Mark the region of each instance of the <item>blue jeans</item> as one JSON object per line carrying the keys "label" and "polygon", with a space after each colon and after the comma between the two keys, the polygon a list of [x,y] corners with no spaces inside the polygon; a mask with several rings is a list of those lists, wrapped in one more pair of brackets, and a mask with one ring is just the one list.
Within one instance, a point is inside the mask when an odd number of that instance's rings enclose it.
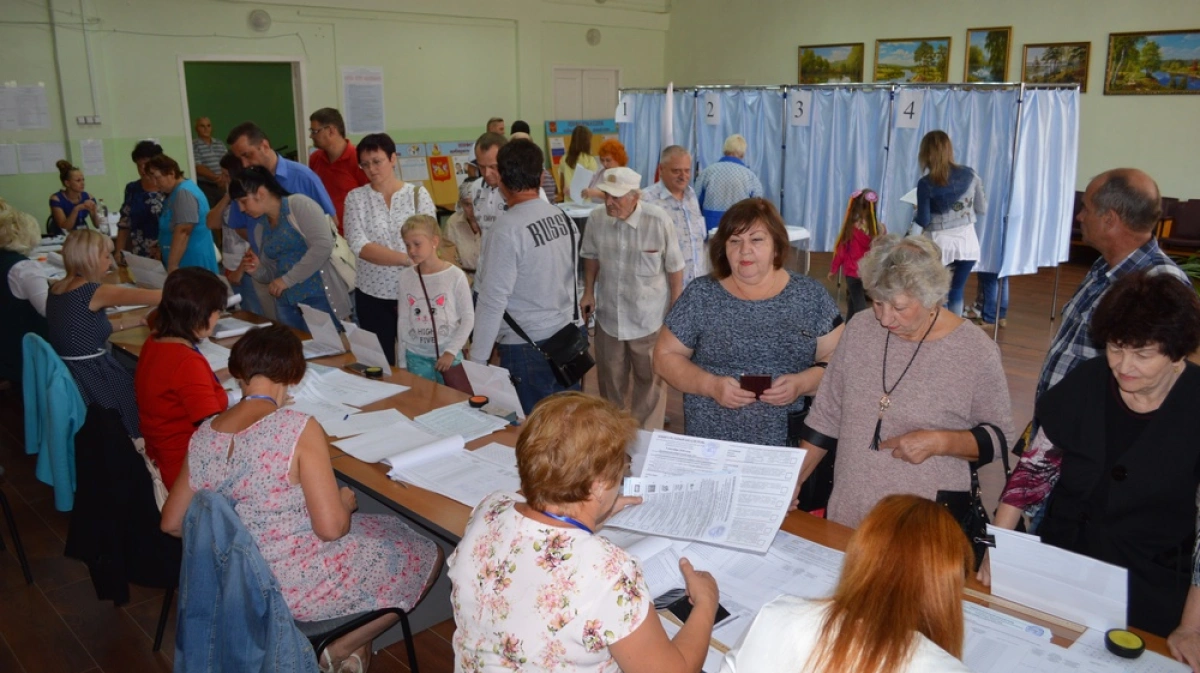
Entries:
{"label": "blue jeans", "polygon": [[[280,300],[276,305],[277,318],[280,323],[298,330],[309,332],[308,328],[298,305],[285,304]],[[304,298],[299,302],[313,308],[324,311],[330,315],[336,328],[342,333],[343,328],[325,294],[312,297]]]}
{"label": "blue jeans", "polygon": [[253,279],[249,273],[243,273],[241,281],[235,284],[231,283],[233,290],[241,296],[240,306],[242,310],[248,311],[260,315],[264,315],[263,309],[255,288]]}
{"label": "blue jeans", "polygon": [[974,260],[962,260],[954,262],[949,265],[952,275],[951,285],[948,294],[946,308],[955,315],[962,315],[963,307],[963,296],[965,286],[975,262]]}
{"label": "blue jeans", "polygon": [[979,288],[979,293],[983,298],[981,317],[984,323],[993,324],[997,322],[997,318],[1006,318],[1009,299],[1009,282],[1007,278],[999,278],[996,273],[986,272],[977,272],[977,277]]}
{"label": "blue jeans", "polygon": [[[566,390],[581,391],[581,384],[577,383],[569,388],[565,388],[560,385],[544,356],[528,343],[519,344],[497,344],[501,366],[508,370],[513,379],[514,385],[525,414],[530,414],[537,403],[552,394]],[[543,345],[546,341],[540,341],[539,346]]]}

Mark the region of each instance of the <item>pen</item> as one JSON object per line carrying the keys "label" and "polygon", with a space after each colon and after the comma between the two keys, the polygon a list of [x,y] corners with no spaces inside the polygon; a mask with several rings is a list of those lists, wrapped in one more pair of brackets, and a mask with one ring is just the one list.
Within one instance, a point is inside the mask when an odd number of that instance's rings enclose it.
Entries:
{"label": "pen", "polygon": [[346,414],[343,419],[343,421],[344,421],[348,420],[349,416],[349,414]]}

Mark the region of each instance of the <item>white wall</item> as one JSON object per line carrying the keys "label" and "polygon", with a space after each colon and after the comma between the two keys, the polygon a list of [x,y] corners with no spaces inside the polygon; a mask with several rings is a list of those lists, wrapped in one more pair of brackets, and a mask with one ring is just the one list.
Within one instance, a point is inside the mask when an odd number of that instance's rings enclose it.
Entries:
{"label": "white wall", "polygon": [[796,83],[798,45],[865,42],[865,80],[871,81],[876,39],[951,36],[950,81],[962,82],[967,28],[1013,26],[1009,80],[1019,79],[1023,43],[1091,41],[1088,92],[1082,96],[1078,188],[1082,189],[1092,175],[1116,166],[1132,166],[1145,169],[1157,180],[1164,195],[1200,199],[1200,95],[1164,96],[1103,96],[1103,82],[1109,32],[1200,28],[1200,0],[999,0],[948,3],[943,0],[838,0],[757,0],[749,3],[732,0],[677,0],[672,6],[666,53],[666,76],[678,86],[739,80],[751,84]]}
{"label": "white wall", "polygon": [[[476,138],[490,116],[528,120],[539,140],[543,121],[552,114],[552,69],[555,64],[619,68],[626,87],[662,84],[668,18],[666,0],[618,0],[601,5],[591,0],[140,0],[47,0],[54,13],[34,2],[5,2],[0,40],[0,82],[46,83],[53,127],[46,131],[0,132],[0,143],[67,142],[69,158],[80,164],[80,139],[102,139],[106,152],[106,175],[88,176],[88,190],[117,208],[124,183],[137,176],[128,154],[138,139],[155,136],[180,163],[187,157],[179,68],[179,56],[284,56],[303,62],[305,114],[324,106],[343,107],[339,70],[343,66],[383,66],[387,130],[399,141],[468,140]],[[60,187],[56,173],[0,177],[0,196],[45,220],[48,196]],[[274,22],[265,34],[248,28],[247,17],[252,9],[267,9]],[[76,115],[101,115],[101,126],[76,126]],[[590,47],[584,37],[590,27],[601,30],[601,43]],[[90,79],[82,35],[86,25],[94,81]],[[61,68],[61,79],[55,74],[55,55]],[[96,89],[97,105],[93,110],[91,87]]]}

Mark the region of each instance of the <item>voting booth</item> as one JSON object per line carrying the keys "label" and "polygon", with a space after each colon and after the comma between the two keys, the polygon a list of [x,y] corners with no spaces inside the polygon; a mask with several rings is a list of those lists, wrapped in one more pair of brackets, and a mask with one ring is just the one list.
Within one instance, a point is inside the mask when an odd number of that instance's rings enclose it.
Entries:
{"label": "voting booth", "polygon": [[1079,85],[973,84],[920,85],[855,84],[758,87],[706,87],[682,90],[622,89],[616,113],[619,135],[630,157],[630,166],[645,176],[653,176],[662,147],[678,143],[690,151],[700,170],[721,158],[723,140],[736,132],[747,139],[746,163],[762,180],[767,197],[779,207],[786,224],[809,230],[813,251],[832,251],[851,193],[866,187],[880,192],[879,218],[893,233],[908,230],[914,208],[899,198],[914,188],[920,176],[917,155],[921,139],[929,130],[945,129],[954,145],[956,163],[974,168],[984,181],[989,208],[976,225],[983,255],[974,269],[1008,276],[1035,273],[1039,267],[1056,266],[1068,258],[1078,150]]}

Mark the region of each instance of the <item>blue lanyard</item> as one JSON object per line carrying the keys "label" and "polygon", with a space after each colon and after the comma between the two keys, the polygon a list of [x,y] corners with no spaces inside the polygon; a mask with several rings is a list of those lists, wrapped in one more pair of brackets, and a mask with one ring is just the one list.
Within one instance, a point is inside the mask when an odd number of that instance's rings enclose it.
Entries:
{"label": "blue lanyard", "polygon": [[567,516],[559,515],[546,511],[542,511],[541,513],[549,517],[571,525],[577,528],[585,531],[590,534],[594,534],[593,530],[584,524],[573,518]]}
{"label": "blue lanyard", "polygon": [[269,401],[277,407],[279,406],[277,401],[272,397],[267,395],[257,394],[253,394],[251,395],[247,395],[242,398],[242,400],[249,400],[256,399]]}
{"label": "blue lanyard", "polygon": [[[204,357],[203,353],[200,350],[197,345],[192,344],[191,348],[202,357]],[[214,370],[212,373],[215,382],[220,386],[220,381]],[[207,358],[205,358],[205,359],[207,363]]]}

